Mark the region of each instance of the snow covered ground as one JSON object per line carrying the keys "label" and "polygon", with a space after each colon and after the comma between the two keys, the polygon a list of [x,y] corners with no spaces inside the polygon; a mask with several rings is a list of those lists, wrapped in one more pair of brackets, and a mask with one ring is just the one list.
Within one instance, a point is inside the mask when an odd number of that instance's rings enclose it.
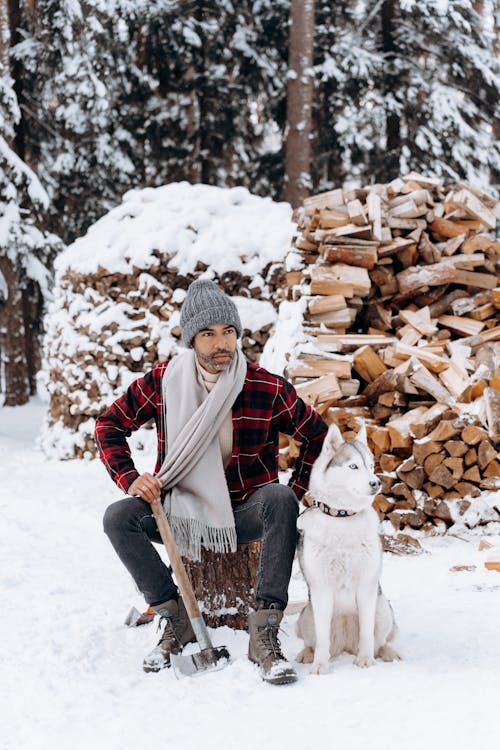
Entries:
{"label": "snow covered ground", "polygon": [[[3,606],[0,622],[1,665],[0,676],[0,750],[101,750],[130,750],[145,747],[215,750],[222,748],[360,749],[423,748],[445,750],[498,748],[500,740],[500,573],[483,568],[487,553],[478,551],[479,537],[434,539],[424,542],[427,554],[415,557],[385,556],[383,586],[393,605],[400,629],[399,647],[404,661],[363,670],[354,666],[348,654],[335,659],[327,676],[309,676],[306,665],[298,665],[300,682],[286,687],[263,684],[256,669],[246,658],[247,634],[223,628],[212,632],[214,643],[227,645],[233,657],[232,664],[219,672],[178,680],[172,671],[145,676],[141,667],[142,657],[157,640],[155,625],[129,630],[122,624],[130,606],[143,604],[102,531],[101,520],[105,506],[119,495],[99,461],[50,461],[34,445],[45,406],[35,399],[25,407],[0,409],[0,588]],[[286,617],[282,637],[284,650],[291,660],[301,647],[294,633],[295,615]],[[305,587],[296,569],[291,584],[291,600],[304,599]],[[450,572],[451,565],[477,565],[473,572]],[[148,456],[142,456],[137,464],[149,466]],[[500,538],[489,537],[489,542],[500,543]]]}

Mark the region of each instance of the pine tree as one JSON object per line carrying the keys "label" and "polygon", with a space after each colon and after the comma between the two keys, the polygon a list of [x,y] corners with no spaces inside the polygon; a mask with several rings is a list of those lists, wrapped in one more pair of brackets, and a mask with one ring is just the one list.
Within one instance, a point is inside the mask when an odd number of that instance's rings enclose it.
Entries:
{"label": "pine tree", "polygon": [[462,179],[487,188],[490,172],[498,173],[500,145],[493,132],[499,115],[500,61],[494,50],[494,37],[470,0],[437,3],[433,0],[396,2],[388,0],[373,5],[363,0],[352,0],[338,8],[320,4],[317,40],[320,114],[317,147],[320,169],[316,184],[324,188],[341,183],[347,176],[362,182],[385,181],[412,169],[437,175],[451,181]]}
{"label": "pine tree", "polygon": [[110,18],[116,4],[98,0],[39,0],[32,12],[25,5],[23,21],[24,40],[15,46],[15,53],[24,71],[22,108],[26,123],[26,149],[49,195],[51,226],[67,241],[73,239],[108,209],[119,201],[120,195],[134,182],[134,165],[131,156],[134,146],[134,137],[123,121],[123,113],[118,111],[116,90],[125,91],[132,82],[123,79],[124,60],[117,61],[112,49],[118,45],[122,53],[129,47],[126,27],[113,27]]}
{"label": "pine tree", "polygon": [[6,405],[24,404],[35,389],[35,376],[40,364],[39,345],[40,323],[44,299],[48,296],[50,281],[49,265],[52,258],[62,245],[58,238],[38,229],[45,222],[43,214],[48,204],[48,196],[34,173],[13,150],[17,125],[21,117],[10,71],[10,34],[7,0],[0,0],[0,390]]}

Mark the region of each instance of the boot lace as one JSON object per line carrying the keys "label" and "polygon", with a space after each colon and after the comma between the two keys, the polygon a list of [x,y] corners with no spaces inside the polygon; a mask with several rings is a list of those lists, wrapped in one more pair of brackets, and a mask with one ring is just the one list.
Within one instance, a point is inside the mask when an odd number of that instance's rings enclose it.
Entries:
{"label": "boot lace", "polygon": [[163,625],[164,629],[159,641],[159,645],[167,642],[171,645],[181,645],[175,630],[176,623],[173,616],[161,616],[157,628],[158,631]]}
{"label": "boot lace", "polygon": [[286,660],[282,652],[278,634],[278,628],[275,626],[267,624],[259,633],[259,641],[266,650],[266,656],[271,656],[277,660]]}

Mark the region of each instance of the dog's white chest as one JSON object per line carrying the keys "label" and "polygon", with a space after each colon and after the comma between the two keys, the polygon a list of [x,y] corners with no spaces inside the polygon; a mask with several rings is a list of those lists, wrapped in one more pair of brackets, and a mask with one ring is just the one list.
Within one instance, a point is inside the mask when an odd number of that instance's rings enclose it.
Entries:
{"label": "dog's white chest", "polygon": [[335,595],[337,609],[347,612],[354,611],[356,604],[356,594],[363,582],[378,579],[381,563],[381,551],[378,533],[378,519],[374,513],[375,519],[369,513],[364,517],[335,518],[310,510],[302,518],[299,526],[303,531],[301,562],[305,576],[310,586],[324,587]]}

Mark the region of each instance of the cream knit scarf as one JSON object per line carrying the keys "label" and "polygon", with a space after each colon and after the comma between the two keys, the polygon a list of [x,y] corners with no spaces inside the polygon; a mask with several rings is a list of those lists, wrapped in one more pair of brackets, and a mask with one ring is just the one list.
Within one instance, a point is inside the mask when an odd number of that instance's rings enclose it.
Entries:
{"label": "cream knit scarf", "polygon": [[217,433],[243,387],[247,368],[245,357],[238,348],[229,367],[221,373],[213,389],[208,393],[198,374],[194,350],[190,349],[170,362],[162,379],[163,427],[166,438],[166,457],[157,474],[167,492],[164,505],[180,554],[196,561],[200,559],[201,546],[219,552],[236,551],[236,531]]}

